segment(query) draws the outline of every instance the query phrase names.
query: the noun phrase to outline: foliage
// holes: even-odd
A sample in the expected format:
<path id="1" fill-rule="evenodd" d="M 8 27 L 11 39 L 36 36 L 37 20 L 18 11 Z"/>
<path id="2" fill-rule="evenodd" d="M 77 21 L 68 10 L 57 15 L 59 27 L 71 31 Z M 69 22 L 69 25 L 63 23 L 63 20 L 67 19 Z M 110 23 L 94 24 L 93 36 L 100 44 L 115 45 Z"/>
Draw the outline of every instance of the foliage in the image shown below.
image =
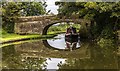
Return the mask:
<path id="1" fill-rule="evenodd" d="M 15 20 L 20 16 L 24 16 L 22 15 L 27 16 L 33 16 L 38 15 L 45 14 L 45 10 L 42 3 L 40 2 L 2 2 L 2 28 L 9 33 L 13 33 L 14 31 L 14 26 Z"/>
<path id="2" fill-rule="evenodd" d="M 66 32 L 66 30 L 69 26 L 70 28 L 70 25 L 66 23 L 62 24 L 63 22 L 57 25 L 53 25 L 48 29 L 47 33 L 50 34 L 54 34 Z M 80 25 L 78 24 L 72 24 L 73 27 L 75 27 L 77 32 L 79 31 L 80 27 Z"/>
<path id="3" fill-rule="evenodd" d="M 113 44 L 113 40 L 111 39 L 106 39 L 102 38 L 98 41 L 100 42 L 97 42 L 98 46 L 99 44 L 101 48 L 104 47 L 109 46 L 107 45 L 111 46 Z"/>
<path id="4" fill-rule="evenodd" d="M 7 2 L 3 2 L 2 5 L 2 28 L 8 32 L 10 33 L 14 32 L 14 19 L 15 21 L 17 17 L 20 16 L 20 9 L 21 11 L 20 5 L 22 4 L 18 3 L 12 2 L 5 3 Z"/>
<path id="5" fill-rule="evenodd" d="M 1 29 L 0 30 L 0 34 L 3 35 L 7 34 L 7 32 L 5 30 Z"/>
<path id="6" fill-rule="evenodd" d="M 79 34 L 81 38 L 86 38 L 90 35 L 87 34 L 89 34 L 86 26 L 84 25 L 83 24 L 79 30 Z"/>
<path id="7" fill-rule="evenodd" d="M 119 29 L 117 28 L 120 28 L 119 23 L 120 25 L 120 2 L 56 2 L 56 5 L 59 5 L 59 10 L 58 8 L 59 14 L 60 17 L 61 15 L 64 16 L 64 15 L 69 17 L 72 18 L 73 18 L 72 15 L 76 15 L 74 17 L 78 16 L 76 17 L 81 18 L 88 19 L 94 22 L 90 23 L 92 24 L 91 27 L 91 36 L 92 34 L 93 38 L 97 38 L 99 36 L 103 37 L 103 38 L 107 36 L 110 36 L 111 35 L 115 33 L 113 32 Z M 105 31 L 105 29 L 109 29 L 109 31 L 111 31 L 110 29 L 112 29 L 112 32 L 110 33 L 112 34 L 106 32 L 106 35 L 103 35 L 103 31 L 105 33 L 104 29 Z M 111 28 L 106 27 L 108 26 Z M 109 34 L 110 34 L 110 35 L 107 35 Z"/>
<path id="8" fill-rule="evenodd" d="M 22 12 L 21 10 L 22 15 L 27 16 L 34 16 L 38 15 L 45 14 L 45 9 L 42 4 L 41 2 L 23 2 L 22 5 Z"/>

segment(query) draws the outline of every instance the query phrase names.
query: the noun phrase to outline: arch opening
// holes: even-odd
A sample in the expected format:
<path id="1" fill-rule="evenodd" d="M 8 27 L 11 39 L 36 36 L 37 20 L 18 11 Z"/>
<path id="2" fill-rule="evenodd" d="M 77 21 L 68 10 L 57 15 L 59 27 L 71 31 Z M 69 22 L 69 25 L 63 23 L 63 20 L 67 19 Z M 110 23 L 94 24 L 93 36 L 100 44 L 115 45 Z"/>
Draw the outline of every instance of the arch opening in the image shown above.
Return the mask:
<path id="1" fill-rule="evenodd" d="M 43 35 L 52 34 L 65 33 L 67 28 L 71 26 L 71 25 L 77 29 L 78 32 L 81 26 L 81 22 L 79 23 L 74 22 L 70 21 L 60 21 L 62 22 L 57 22 L 47 25 L 43 30 L 43 34 L 42 32 Z"/>

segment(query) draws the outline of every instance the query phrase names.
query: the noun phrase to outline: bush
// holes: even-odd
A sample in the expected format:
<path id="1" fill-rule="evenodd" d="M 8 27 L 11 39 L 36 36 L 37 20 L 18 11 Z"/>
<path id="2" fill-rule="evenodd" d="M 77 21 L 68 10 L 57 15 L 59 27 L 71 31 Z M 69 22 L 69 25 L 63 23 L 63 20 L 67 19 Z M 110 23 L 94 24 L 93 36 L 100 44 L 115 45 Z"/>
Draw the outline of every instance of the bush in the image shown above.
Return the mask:
<path id="1" fill-rule="evenodd" d="M 79 33 L 81 38 L 88 38 L 89 34 L 86 26 L 84 25 L 83 24 L 80 28 Z"/>
<path id="2" fill-rule="evenodd" d="M 113 45 L 114 41 L 115 40 L 109 39 L 102 38 L 96 43 L 99 45 L 101 46 L 99 47 L 104 47 Z"/>
<path id="3" fill-rule="evenodd" d="M 16 20 L 19 15 L 20 17 L 20 13 L 19 13 L 21 9 L 20 8 L 20 4 L 19 3 L 11 2 L 5 3 L 7 2 L 3 2 L 2 5 L 2 14 L 3 12 L 2 17 L 2 27 L 5 31 L 9 33 L 13 33 L 14 31 L 14 26 L 15 18 Z"/>
<path id="4" fill-rule="evenodd" d="M 8 34 L 4 29 L 0 29 L 0 35 Z"/>
<path id="5" fill-rule="evenodd" d="M 106 25 L 108 26 L 105 26 L 101 33 L 100 37 L 102 38 L 109 39 L 116 39 L 117 34 L 116 31 L 113 30 L 111 25 Z"/>

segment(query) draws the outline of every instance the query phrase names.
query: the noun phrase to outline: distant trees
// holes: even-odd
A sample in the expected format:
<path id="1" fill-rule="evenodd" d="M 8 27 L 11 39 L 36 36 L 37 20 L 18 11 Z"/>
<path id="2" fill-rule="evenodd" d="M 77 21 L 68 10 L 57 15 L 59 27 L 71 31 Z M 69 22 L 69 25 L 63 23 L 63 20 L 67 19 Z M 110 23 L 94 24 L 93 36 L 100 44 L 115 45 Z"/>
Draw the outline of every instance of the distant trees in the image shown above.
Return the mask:
<path id="1" fill-rule="evenodd" d="M 44 5 L 40 2 L 2 2 L 2 28 L 8 32 L 9 33 L 13 33 L 14 31 L 14 24 L 16 19 L 20 16 L 33 16 L 45 14 L 46 10 L 45 11 L 45 6 L 43 6 L 47 4 L 44 4 Z"/>
<path id="2" fill-rule="evenodd" d="M 20 3 L 10 2 L 3 2 L 2 5 L 2 28 L 8 32 L 11 33 L 14 31 L 14 21 L 19 15 L 20 17 L 20 13 L 21 7 L 20 8 L 21 4 Z"/>
<path id="3" fill-rule="evenodd" d="M 46 12 L 44 7 L 42 3 L 40 2 L 23 2 L 22 5 L 22 15 L 29 16 L 33 16 L 38 15 L 45 14 L 45 12 Z"/>
<path id="4" fill-rule="evenodd" d="M 119 28 L 120 28 L 120 2 L 56 2 L 56 5 L 60 6 L 59 7 L 58 12 L 59 10 L 59 14 L 60 16 L 64 16 L 64 15 L 72 18 L 74 17 L 70 17 L 74 15 L 77 16 L 79 18 L 89 19 L 90 20 L 95 22 L 97 24 L 91 25 L 91 33 L 94 38 L 97 38 L 99 36 L 105 38 L 109 38 L 114 36 L 115 35 L 115 31 Z"/>

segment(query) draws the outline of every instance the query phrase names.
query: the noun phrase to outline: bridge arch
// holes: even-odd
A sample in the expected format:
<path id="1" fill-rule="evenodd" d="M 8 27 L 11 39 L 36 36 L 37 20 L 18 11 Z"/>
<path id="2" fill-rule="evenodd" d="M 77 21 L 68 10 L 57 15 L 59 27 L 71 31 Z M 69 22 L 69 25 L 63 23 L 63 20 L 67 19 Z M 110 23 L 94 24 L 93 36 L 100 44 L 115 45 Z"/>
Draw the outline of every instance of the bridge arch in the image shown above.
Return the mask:
<path id="1" fill-rule="evenodd" d="M 45 26 L 42 32 L 42 35 L 47 35 L 47 32 L 50 27 L 55 24 L 65 22 L 68 24 L 70 22 L 74 23 L 75 24 L 81 24 L 81 22 L 70 20 L 57 20 L 59 21 L 51 22 L 50 23 L 50 24 Z"/>
<path id="2" fill-rule="evenodd" d="M 54 24 L 64 22 L 72 22 L 78 24 L 76 23 L 80 24 L 91 23 L 90 20 L 82 19 L 70 19 L 64 18 L 60 19 L 59 17 L 55 16 L 29 16 L 25 17 L 21 17 L 16 20 L 15 26 L 14 31 L 15 29 L 15 33 L 20 34 L 41 34 L 46 35 L 47 33 L 48 28 Z"/>

